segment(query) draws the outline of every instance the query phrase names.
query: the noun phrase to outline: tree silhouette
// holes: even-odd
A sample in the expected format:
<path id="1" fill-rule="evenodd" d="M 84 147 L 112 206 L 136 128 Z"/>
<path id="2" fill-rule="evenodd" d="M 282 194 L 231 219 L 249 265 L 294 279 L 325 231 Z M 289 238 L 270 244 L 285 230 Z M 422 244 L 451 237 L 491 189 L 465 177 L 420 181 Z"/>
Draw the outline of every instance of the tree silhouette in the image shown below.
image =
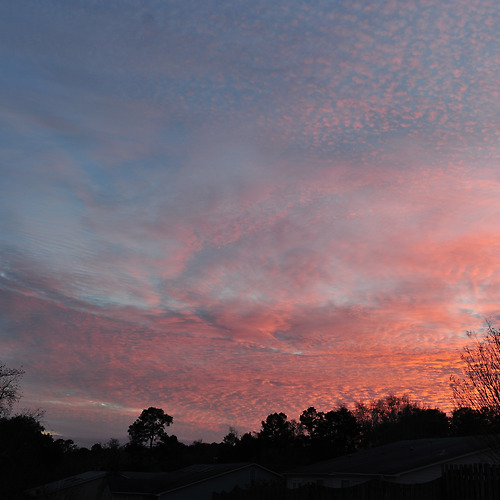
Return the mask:
<path id="1" fill-rule="evenodd" d="M 362 403 L 357 403 L 355 411 L 356 418 L 361 426 L 362 439 L 365 446 L 372 445 L 377 445 L 398 440 L 409 439 L 416 439 L 426 437 L 442 437 L 447 435 L 449 422 L 446 414 L 438 409 L 428 408 L 417 402 L 412 401 L 408 395 L 398 396 L 391 394 L 383 398 L 375 400 L 368 404 Z"/>
<path id="2" fill-rule="evenodd" d="M 286 414 L 281 412 L 279 413 L 274 413 L 267 416 L 266 420 L 261 422 L 262 428 L 259 434 L 259 438 L 274 444 L 283 445 L 292 442 L 295 435 L 296 425 L 294 421 L 288 421 Z"/>
<path id="3" fill-rule="evenodd" d="M 151 449 L 154 443 L 158 441 L 164 440 L 168 437 L 165 430 L 166 427 L 173 423 L 173 417 L 165 413 L 162 409 L 151 407 L 150 408 L 143 410 L 140 416 L 133 424 L 129 426 L 128 432 L 131 442 L 134 444 L 144 445 L 144 443 L 149 443 L 149 448 Z"/>
<path id="4" fill-rule="evenodd" d="M 25 489 L 52 480 L 56 467 L 63 456 L 63 451 L 59 443 L 55 443 L 51 435 L 44 432 L 44 428 L 36 418 L 31 415 L 15 415 L 17 416 L 0 418 L 0 484 L 2 484 L 2 498 L 25 498 L 20 493 Z"/>
<path id="5" fill-rule="evenodd" d="M 463 407 L 454 409 L 450 421 L 450 434 L 457 436 L 465 436 L 485 434 L 489 431 L 491 424 L 491 417 L 490 412 L 486 409 L 477 410 L 467 407 Z"/>
<path id="6" fill-rule="evenodd" d="M 487 410 L 492 416 L 500 417 L 500 331 L 488 323 L 487 331 L 483 338 L 479 338 L 472 332 L 468 332 L 469 337 L 473 338 L 473 344 L 465 347 L 461 357 L 465 365 L 462 378 L 451 376 L 451 384 L 456 408 L 470 408 L 474 410 L 483 412 Z"/>
<path id="7" fill-rule="evenodd" d="M 329 445 L 335 452 L 335 454 L 346 454 L 355 450 L 360 438 L 360 427 L 353 413 L 344 406 L 340 406 L 337 410 L 332 410 L 326 413 L 323 420 L 319 426 L 319 434 L 323 441 Z"/>
<path id="8" fill-rule="evenodd" d="M 309 407 L 308 409 L 303 411 L 299 418 L 300 423 L 302 427 L 306 432 L 308 438 L 312 440 L 321 437 L 319 430 L 324 419 L 324 412 L 319 412 L 313 407 Z"/>
<path id="9" fill-rule="evenodd" d="M 353 413 L 344 406 L 339 406 L 337 409 L 326 412 L 317 411 L 314 407 L 310 407 L 301 414 L 299 418 L 300 422 L 300 428 L 302 432 L 302 438 L 308 449 L 312 460 L 319 460 L 348 453 L 355 450 L 360 439 L 360 427 Z"/>
<path id="10" fill-rule="evenodd" d="M 25 372 L 21 369 L 9 368 L 4 364 L 0 362 L 0 417 L 8 415 L 12 409 L 13 404 L 20 398 L 20 394 L 19 381 Z"/>
<path id="11" fill-rule="evenodd" d="M 483 434 L 482 438 L 499 461 L 500 457 L 500 331 L 487 322 L 487 330 L 482 338 L 473 332 L 468 332 L 469 337 L 473 339 L 471 345 L 465 347 L 462 353 L 461 358 L 464 364 L 462 377 L 451 376 L 451 384 L 455 406 L 455 410 L 452 420 L 455 432 L 463 433 L 473 430 L 480 423 L 482 429 L 479 433 Z"/>

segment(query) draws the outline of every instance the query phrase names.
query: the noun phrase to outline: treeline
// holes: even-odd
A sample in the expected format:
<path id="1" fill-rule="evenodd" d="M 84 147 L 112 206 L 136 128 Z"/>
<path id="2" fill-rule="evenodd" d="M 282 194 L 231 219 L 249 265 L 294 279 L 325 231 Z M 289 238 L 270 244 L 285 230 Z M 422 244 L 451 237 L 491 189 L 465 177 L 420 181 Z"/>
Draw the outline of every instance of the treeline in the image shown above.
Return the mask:
<path id="1" fill-rule="evenodd" d="M 55 439 L 44 431 L 39 414 L 27 414 L 0 418 L 0 480 L 12 493 L 12 498 L 26 488 L 90 470 L 114 470 L 157 471 L 172 470 L 196 463 L 231 462 L 256 462 L 278 471 L 286 470 L 292 467 L 351 453 L 357 450 L 399 440 L 480 434 L 496 428 L 496 417 L 490 412 L 460 408 L 449 417 L 439 409 L 426 407 L 410 400 L 406 395 L 400 397 L 391 395 L 368 404 L 358 403 L 353 410 L 343 406 L 325 412 L 309 407 L 295 420 L 280 412 L 269 414 L 262 422 L 258 432 L 248 432 L 241 435 L 232 428 L 220 443 L 205 443 L 200 440 L 188 445 L 179 441 L 176 436 L 163 433 L 152 447 L 132 440 L 122 445 L 117 439 L 111 439 L 105 443 L 96 443 L 90 448 L 78 447 L 71 440 Z"/>
<path id="2" fill-rule="evenodd" d="M 278 470 L 282 468 L 310 463 L 348 454 L 356 451 L 397 441 L 413 439 L 473 435 L 495 432 L 500 428 L 497 414 L 486 409 L 479 411 L 464 407 L 456 410 L 448 417 L 442 410 L 425 406 L 413 401 L 407 396 L 398 396 L 390 395 L 368 403 L 359 403 L 351 410 L 344 406 L 325 412 L 310 407 L 303 411 L 297 420 L 291 420 L 282 412 L 269 414 L 261 423 L 260 432 L 238 435 L 233 431 L 224 437 L 221 458 L 226 461 L 245 461 L 250 460 L 271 466 Z"/>

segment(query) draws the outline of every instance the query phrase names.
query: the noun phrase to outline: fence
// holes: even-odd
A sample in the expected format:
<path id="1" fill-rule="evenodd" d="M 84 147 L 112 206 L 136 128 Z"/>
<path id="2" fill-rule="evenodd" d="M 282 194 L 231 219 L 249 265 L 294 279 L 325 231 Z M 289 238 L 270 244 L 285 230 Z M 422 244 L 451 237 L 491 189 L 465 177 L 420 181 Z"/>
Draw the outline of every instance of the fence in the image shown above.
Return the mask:
<path id="1" fill-rule="evenodd" d="M 247 490 L 236 489 L 229 493 L 213 493 L 213 500 L 496 500 L 500 499 L 500 465 L 476 464 L 474 465 L 447 465 L 443 467 L 443 477 L 430 482 L 418 484 L 400 484 L 377 479 L 355 486 L 344 488 L 328 488 L 315 484 L 306 485 L 296 489 L 287 489 L 283 483 L 257 484 Z"/>
<path id="2" fill-rule="evenodd" d="M 444 496 L 446 500 L 450 499 L 485 500 L 496 500 L 500 498 L 500 465 L 476 464 L 471 465 L 445 465 L 443 468 L 443 475 L 441 479 Z"/>

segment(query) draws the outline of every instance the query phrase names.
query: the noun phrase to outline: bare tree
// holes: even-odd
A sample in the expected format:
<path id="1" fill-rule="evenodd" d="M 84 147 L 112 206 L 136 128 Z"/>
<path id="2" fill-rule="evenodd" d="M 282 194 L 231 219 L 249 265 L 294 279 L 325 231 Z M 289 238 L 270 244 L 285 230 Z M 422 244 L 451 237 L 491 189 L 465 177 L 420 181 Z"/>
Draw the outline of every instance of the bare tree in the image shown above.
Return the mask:
<path id="1" fill-rule="evenodd" d="M 461 358 L 464 363 L 463 378 L 451 376 L 451 385 L 453 392 L 453 398 L 456 408 L 470 408 L 477 411 L 483 411 L 500 418 L 500 331 L 488 323 L 486 334 L 481 338 L 471 331 L 467 333 L 473 340 L 471 345 L 464 348 Z"/>
<path id="2" fill-rule="evenodd" d="M 474 438 L 489 448 L 493 459 L 500 463 L 500 331 L 487 322 L 487 329 L 483 338 L 472 332 L 467 332 L 472 341 L 471 345 L 464 348 L 461 358 L 464 364 L 462 377 L 451 376 L 451 384 L 455 407 L 454 416 L 459 416 L 459 411 L 472 413 L 481 423 L 481 428 L 471 429 L 474 434 L 482 434 Z"/>
<path id="3" fill-rule="evenodd" d="M 24 370 L 17 368 L 9 368 L 4 364 L 0 362 L 0 417 L 4 417 L 10 413 L 15 402 L 21 398 L 19 382 L 24 373 Z"/>

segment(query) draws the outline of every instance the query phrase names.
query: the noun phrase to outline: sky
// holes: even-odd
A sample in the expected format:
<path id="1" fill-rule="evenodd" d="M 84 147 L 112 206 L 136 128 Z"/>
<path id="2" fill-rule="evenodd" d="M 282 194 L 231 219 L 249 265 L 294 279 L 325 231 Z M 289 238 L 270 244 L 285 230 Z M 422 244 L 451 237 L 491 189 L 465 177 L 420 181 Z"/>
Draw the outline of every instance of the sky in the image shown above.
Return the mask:
<path id="1" fill-rule="evenodd" d="M 500 319 L 500 61 L 500 4 L 495 0 L 303 0 L 136 0 L 0 1 L 0 360 L 9 367 L 24 367 L 22 408 L 43 408 L 47 430 L 83 445 L 115 438 L 126 441 L 128 426 L 149 406 L 159 407 L 174 418 L 169 431 L 183 440 L 220 441 L 232 426 L 240 432 L 257 431 L 268 414 L 282 411 L 293 419 L 311 405 L 323 411 L 396 393 L 448 411 L 452 408 L 449 377 L 461 372 L 460 352 L 470 340 L 465 333 Z"/>

